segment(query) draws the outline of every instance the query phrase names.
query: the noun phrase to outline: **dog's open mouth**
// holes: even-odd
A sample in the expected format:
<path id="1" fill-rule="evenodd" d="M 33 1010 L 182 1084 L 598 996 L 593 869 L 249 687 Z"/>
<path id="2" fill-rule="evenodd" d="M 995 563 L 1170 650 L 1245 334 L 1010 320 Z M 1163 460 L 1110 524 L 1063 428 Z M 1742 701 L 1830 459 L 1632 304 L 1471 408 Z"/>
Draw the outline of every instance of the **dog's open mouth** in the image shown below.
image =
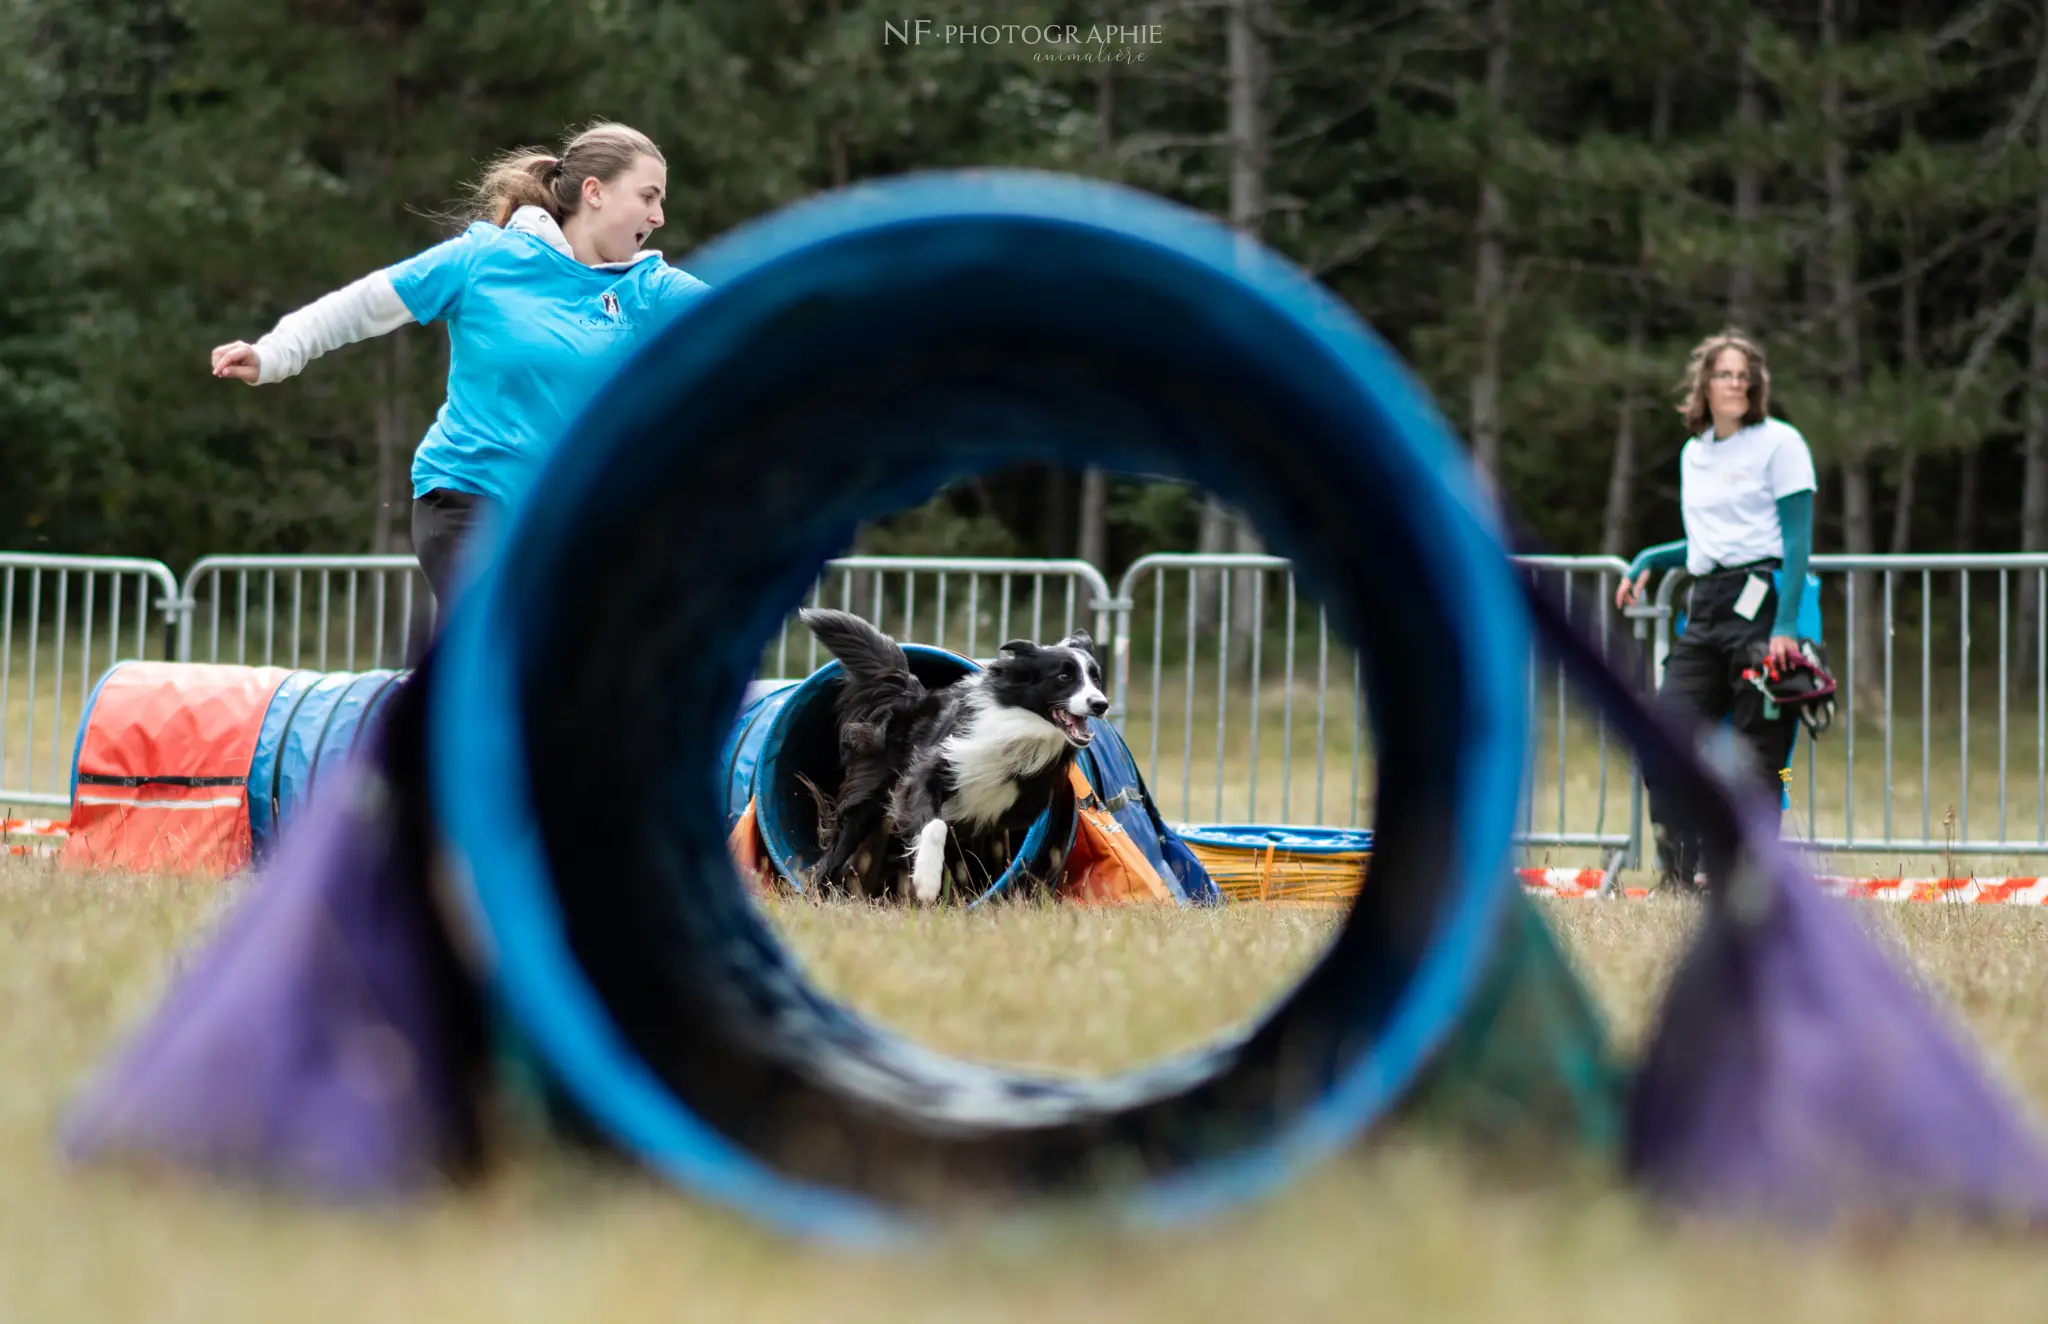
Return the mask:
<path id="1" fill-rule="evenodd" d="M 1086 747 L 1092 740 L 1092 732 L 1088 727 L 1086 718 L 1075 714 L 1063 708 L 1053 710 L 1054 721 L 1066 737 L 1071 745 L 1077 748 Z"/>

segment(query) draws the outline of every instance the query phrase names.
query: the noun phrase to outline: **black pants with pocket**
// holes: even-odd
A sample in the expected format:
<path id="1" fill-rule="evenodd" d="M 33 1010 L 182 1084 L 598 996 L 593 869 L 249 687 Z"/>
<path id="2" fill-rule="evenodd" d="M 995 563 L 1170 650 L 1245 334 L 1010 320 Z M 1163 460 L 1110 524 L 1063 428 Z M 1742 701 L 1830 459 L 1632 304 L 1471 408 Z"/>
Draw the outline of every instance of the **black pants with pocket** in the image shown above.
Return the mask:
<path id="1" fill-rule="evenodd" d="M 1740 673 L 1766 658 L 1779 596 L 1771 583 L 1771 563 L 1716 572 L 1695 580 L 1689 590 L 1686 627 L 1668 655 L 1658 697 L 1659 706 L 1697 725 L 1702 736 L 1711 737 L 1726 719 L 1751 759 L 1757 784 L 1774 808 L 1782 804 L 1784 770 L 1797 734 L 1798 717 L 1783 709 L 1776 718 L 1766 717 L 1764 698 Z M 1699 836 L 1684 798 L 1649 780 L 1649 812 L 1656 831 L 1664 876 L 1689 885 L 1702 864 Z M 1760 577 L 1768 588 L 1753 614 L 1746 618 L 1735 610 L 1751 573 Z"/>
<path id="2" fill-rule="evenodd" d="M 411 538 L 415 554 L 427 579 L 437 611 L 434 618 L 436 624 L 445 619 L 453 597 L 454 578 L 463 544 L 480 520 L 496 511 L 497 503 L 483 495 L 439 487 L 414 500 L 411 512 Z M 424 648 L 431 631 L 421 619 L 414 622 L 411 649 L 416 656 Z"/>

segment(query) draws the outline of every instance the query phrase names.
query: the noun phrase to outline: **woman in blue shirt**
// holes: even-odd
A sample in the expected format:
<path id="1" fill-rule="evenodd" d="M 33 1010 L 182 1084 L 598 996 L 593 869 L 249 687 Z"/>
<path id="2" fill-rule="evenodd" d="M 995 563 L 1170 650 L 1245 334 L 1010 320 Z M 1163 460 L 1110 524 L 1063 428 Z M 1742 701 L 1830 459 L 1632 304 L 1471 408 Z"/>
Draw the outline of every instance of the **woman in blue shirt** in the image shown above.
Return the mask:
<path id="1" fill-rule="evenodd" d="M 1752 755 L 1774 805 L 1778 803 L 1799 720 L 1790 710 L 1771 716 L 1760 693 L 1742 675 L 1766 660 L 1781 666 L 1799 658 L 1798 622 L 1811 545 L 1816 474 L 1808 443 L 1794 427 L 1770 415 L 1770 378 L 1763 353 L 1755 343 L 1731 330 L 1705 339 L 1692 353 L 1680 410 L 1692 435 L 1681 450 L 1681 510 L 1686 539 L 1647 549 L 1635 558 L 1617 592 L 1617 607 L 1643 597 L 1650 573 L 1683 567 L 1691 576 L 1686 626 L 1666 658 L 1660 701 L 1708 730 L 1726 719 Z M 1682 798 L 1651 781 L 1648 785 L 1664 885 L 1694 886 L 1701 867 L 1701 845 Z"/>
<path id="2" fill-rule="evenodd" d="M 598 123 L 572 138 L 558 156 L 528 151 L 508 153 L 492 165 L 474 189 L 474 222 L 458 235 L 292 312 L 254 345 L 237 341 L 212 350 L 213 375 L 260 385 L 286 380 L 322 353 L 414 323 L 447 322 L 452 346 L 446 398 L 414 457 L 413 546 L 437 599 L 447 607 L 462 539 L 479 519 L 517 499 L 574 416 L 636 347 L 709 287 L 642 246 L 664 220 L 666 162 L 650 138 L 620 124 Z"/>

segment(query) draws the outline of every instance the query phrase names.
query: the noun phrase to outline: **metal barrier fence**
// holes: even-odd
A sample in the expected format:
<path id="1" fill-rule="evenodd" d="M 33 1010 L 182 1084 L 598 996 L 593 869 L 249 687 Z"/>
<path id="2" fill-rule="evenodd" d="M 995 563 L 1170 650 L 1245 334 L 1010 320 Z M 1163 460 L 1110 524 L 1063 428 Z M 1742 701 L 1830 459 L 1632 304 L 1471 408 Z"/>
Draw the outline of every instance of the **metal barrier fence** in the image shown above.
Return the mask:
<path id="1" fill-rule="evenodd" d="M 183 582 L 179 655 L 185 659 L 353 671 L 406 665 L 435 622 L 435 604 L 412 555 L 299 557 L 209 556 L 196 563 Z M 1101 573 L 1084 561 L 978 558 L 852 557 L 831 560 L 818 578 L 809 602 L 854 610 L 903 637 L 977 655 L 1019 634 L 1040 635 L 1050 622 L 1060 633 L 1086 626 L 1102 639 L 1114 623 L 1102 605 L 1109 595 Z M 808 674 L 822 661 L 816 644 L 791 616 L 763 652 L 764 675 Z M 801 672 L 788 671 L 795 655 L 804 658 Z"/>
<path id="2" fill-rule="evenodd" d="M 1155 554 L 1138 559 L 1122 576 L 1117 593 L 1111 719 L 1123 731 L 1164 814 L 1177 802 L 1179 820 L 1258 821 L 1260 774 L 1278 785 L 1279 821 L 1293 822 L 1296 736 L 1300 669 L 1313 657 L 1313 719 L 1302 739 L 1315 753 L 1310 822 L 1361 822 L 1361 792 L 1373 784 L 1358 657 L 1340 638 L 1333 647 L 1326 610 L 1315 607 L 1313 628 L 1305 632 L 1289 561 L 1271 556 Z M 1277 703 L 1267 684 L 1266 654 L 1275 643 L 1280 654 L 1278 766 L 1270 765 L 1260 727 Z M 1162 766 L 1163 736 L 1170 723 L 1181 728 L 1177 761 Z M 1277 639 L 1268 619 L 1269 585 L 1277 580 L 1282 607 Z M 1133 684 L 1134 655 L 1149 657 L 1149 683 Z M 1329 813 L 1333 762 L 1342 789 L 1337 816 Z M 1164 680 L 1170 663 L 1180 685 L 1179 703 L 1172 703 Z M 1214 654 L 1205 656 L 1202 639 L 1214 636 Z M 1232 708 L 1242 715 L 1239 731 L 1231 726 Z"/>
<path id="3" fill-rule="evenodd" d="M 1122 728 L 1165 814 L 1177 820 L 1359 826 L 1369 822 L 1378 772 L 1371 747 L 1358 653 L 1343 639 L 1333 638 L 1326 609 L 1301 599 L 1289 560 L 1272 556 L 1155 554 L 1134 562 L 1120 579 L 1111 718 Z M 1560 670 L 1531 659 L 1529 700 L 1537 738 L 1522 812 L 1524 845 L 1628 851 L 1639 838 L 1642 793 L 1626 750 L 1574 702 Z M 1549 580 L 1575 606 L 1589 593 L 1608 603 L 1627 564 L 1615 558 L 1522 557 L 1524 568 Z M 1615 628 L 1612 607 L 1599 617 L 1603 632 Z"/>
<path id="4" fill-rule="evenodd" d="M 414 641 L 429 638 L 435 617 L 434 599 L 413 555 L 378 556 L 210 556 L 200 559 L 185 576 L 179 598 L 178 656 L 181 660 L 343 671 L 404 667 L 414 659 Z"/>
<path id="5" fill-rule="evenodd" d="M 1886 556 L 1815 555 L 1810 567 L 1821 579 L 1823 630 L 1839 687 L 1835 727 L 1817 740 L 1802 734 L 1794 755 L 1793 802 L 1784 831 L 1813 850 L 1878 857 L 1914 855 L 2023 856 L 2048 854 L 2048 572 L 2048 554 L 1949 554 Z M 1673 643 L 1684 575 L 1673 573 L 1658 587 L 1658 675 Z M 2013 774 L 2013 736 L 2030 730 L 2032 747 L 2020 777 Z M 1918 777 L 1900 781 L 1902 746 Z M 1996 818 L 1996 835 L 1982 831 L 1987 811 Z M 1995 652 L 1978 643 L 1982 633 L 1996 637 Z"/>
<path id="6" fill-rule="evenodd" d="M 824 567 L 809 601 L 858 611 L 894 634 L 984 658 L 1008 637 L 1052 638 L 1084 625 L 1108 651 L 1114 719 L 1170 819 L 1342 825 L 1369 823 L 1376 776 L 1356 653 L 1297 590 L 1290 563 L 1280 557 L 1159 554 L 1134 562 L 1113 591 L 1099 569 L 1081 560 L 847 557 Z M 1829 642 L 1843 691 L 1835 728 L 1817 741 L 1801 736 L 1786 834 L 1819 851 L 1853 854 L 2048 855 L 2048 554 L 2016 556 L 1815 557 Z M 162 563 L 140 559 L 0 554 L 0 805 L 64 805 L 79 715 L 98 675 L 119 658 L 152 657 L 349 670 L 404 666 L 433 625 L 433 602 L 412 556 L 205 557 L 179 582 Z M 1590 850 L 1633 864 L 1645 839 L 1642 788 L 1628 751 L 1579 706 L 1555 667 L 1532 658 L 1528 694 L 1536 733 L 1519 838 L 1532 848 Z M 1624 616 L 1610 605 L 1624 563 L 1613 557 L 1535 557 L 1519 563 L 1555 586 L 1605 632 L 1631 630 L 1659 673 L 1672 644 L 1683 574 L 1666 577 L 1653 604 Z M 800 677 L 822 661 L 816 643 L 791 619 L 763 649 L 761 675 Z"/>
<path id="7" fill-rule="evenodd" d="M 173 573 L 160 562 L 144 559 L 0 553 L 0 806 L 66 806 L 79 719 L 100 674 L 113 662 L 128 658 L 175 657 L 178 591 Z"/>
<path id="8" fill-rule="evenodd" d="M 1603 718 L 1587 712 L 1569 685 L 1562 665 L 1539 654 L 1528 660 L 1528 696 L 1532 727 L 1532 763 L 1524 785 L 1523 829 L 1518 838 L 1525 846 L 1599 849 L 1609 867 L 1639 867 L 1643 859 L 1645 795 L 1630 748 L 1613 740 Z M 1635 608 L 1624 617 L 1612 604 L 1628 563 L 1617 557 L 1543 555 L 1516 557 L 1517 563 L 1557 596 L 1575 619 L 1597 619 L 1596 638 L 1606 652 L 1618 630 L 1627 629 L 1646 658 L 1651 652 L 1651 612 Z M 1539 813 L 1548 814 L 1547 826 L 1539 826 Z"/>

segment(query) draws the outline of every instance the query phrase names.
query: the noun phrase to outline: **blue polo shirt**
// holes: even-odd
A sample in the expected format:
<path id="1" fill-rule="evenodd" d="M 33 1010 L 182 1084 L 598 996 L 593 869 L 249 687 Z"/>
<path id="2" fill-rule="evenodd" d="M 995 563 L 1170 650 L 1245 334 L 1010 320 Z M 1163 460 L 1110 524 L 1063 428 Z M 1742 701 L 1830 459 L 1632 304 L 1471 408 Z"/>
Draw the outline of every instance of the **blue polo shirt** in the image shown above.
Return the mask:
<path id="1" fill-rule="evenodd" d="M 421 325 L 446 320 L 452 345 L 446 399 L 415 455 L 411 473 L 416 498 L 436 488 L 449 488 L 511 502 L 526 489 L 549 452 L 583 407 L 634 350 L 710 287 L 651 253 L 627 266 L 587 267 L 535 235 L 478 221 L 461 234 L 386 269 L 398 295 Z"/>

